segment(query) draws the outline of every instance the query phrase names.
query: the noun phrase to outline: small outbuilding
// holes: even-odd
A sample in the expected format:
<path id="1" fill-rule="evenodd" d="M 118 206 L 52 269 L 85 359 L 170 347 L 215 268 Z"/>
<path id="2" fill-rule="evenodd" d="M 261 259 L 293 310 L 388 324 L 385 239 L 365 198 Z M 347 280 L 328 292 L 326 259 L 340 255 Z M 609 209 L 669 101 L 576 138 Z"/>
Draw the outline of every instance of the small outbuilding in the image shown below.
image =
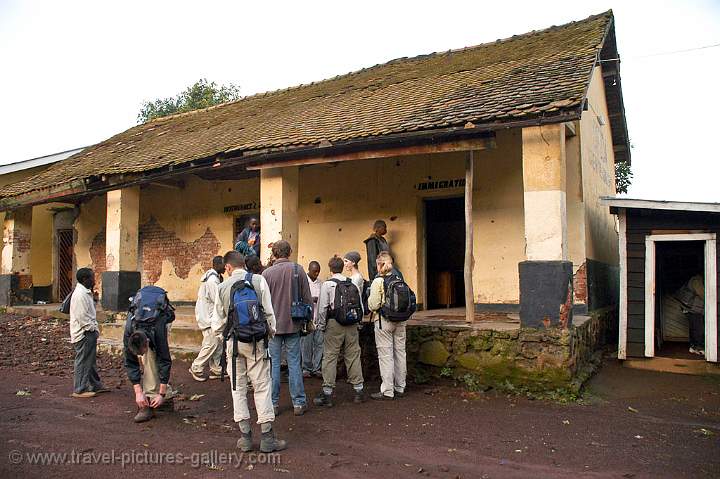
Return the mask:
<path id="1" fill-rule="evenodd" d="M 677 359 L 696 359 L 714 363 L 718 361 L 718 292 L 717 235 L 720 231 L 720 204 L 641 200 L 622 198 L 605 198 L 604 202 L 618 218 L 620 273 L 618 359 L 663 357 Z"/>

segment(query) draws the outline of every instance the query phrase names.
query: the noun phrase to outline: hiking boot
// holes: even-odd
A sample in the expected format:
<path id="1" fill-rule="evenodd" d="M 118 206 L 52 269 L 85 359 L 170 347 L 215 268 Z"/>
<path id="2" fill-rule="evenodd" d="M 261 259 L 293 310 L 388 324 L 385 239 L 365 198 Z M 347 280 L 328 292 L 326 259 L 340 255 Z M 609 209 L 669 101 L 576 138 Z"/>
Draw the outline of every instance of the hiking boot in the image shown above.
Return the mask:
<path id="1" fill-rule="evenodd" d="M 216 373 L 210 372 L 208 376 L 208 379 L 212 380 L 216 380 L 221 378 L 222 377 L 220 373 Z"/>
<path id="2" fill-rule="evenodd" d="M 305 370 L 304 372 L 303 370 L 303 378 L 310 378 L 312 375 L 313 374 L 309 371 Z"/>
<path id="3" fill-rule="evenodd" d="M 196 373 L 191 369 L 189 369 L 189 372 L 193 379 L 199 382 L 203 382 L 207 380 L 207 378 L 197 373 Z"/>
<path id="4" fill-rule="evenodd" d="M 244 452 L 249 452 L 253 450 L 252 437 L 252 432 L 245 433 L 241 432 L 241 437 L 237 441 L 237 448 Z"/>
<path id="5" fill-rule="evenodd" d="M 406 394 L 405 392 L 401 392 L 396 390 L 394 393 L 394 398 L 404 398 Z"/>
<path id="6" fill-rule="evenodd" d="M 274 416 L 276 417 L 280 415 L 280 409 L 278 405 L 273 405 Z"/>
<path id="7" fill-rule="evenodd" d="M 294 406 L 294 415 L 297 416 L 302 416 L 308 409 L 307 403 L 302 405 L 298 406 Z"/>
<path id="8" fill-rule="evenodd" d="M 154 416 L 154 409 L 147 407 L 145 407 L 140 409 L 134 418 L 134 422 L 139 423 L 145 422 L 151 420 Z"/>
<path id="9" fill-rule="evenodd" d="M 374 400 L 391 400 L 395 399 L 391 396 L 387 396 L 381 392 L 376 392 L 378 393 L 373 393 L 369 396 Z"/>
<path id="10" fill-rule="evenodd" d="M 263 432 L 260 444 L 260 451 L 264 453 L 268 453 L 276 451 L 281 451 L 287 448 L 287 442 L 276 438 L 273 429 L 269 430 L 271 431 Z"/>
<path id="11" fill-rule="evenodd" d="M 313 399 L 313 403 L 317 406 L 332 407 L 333 405 L 332 399 L 332 395 L 326 395 L 325 393 L 321 392 Z"/>
<path id="12" fill-rule="evenodd" d="M 83 391 L 85 392 L 77 393 L 72 393 L 71 397 L 76 398 L 91 398 L 96 396 L 98 392 L 92 391 Z"/>
<path id="13" fill-rule="evenodd" d="M 365 401 L 365 395 L 364 390 L 360 390 L 358 391 L 356 390 L 354 395 L 353 402 L 356 404 L 364 403 Z"/>

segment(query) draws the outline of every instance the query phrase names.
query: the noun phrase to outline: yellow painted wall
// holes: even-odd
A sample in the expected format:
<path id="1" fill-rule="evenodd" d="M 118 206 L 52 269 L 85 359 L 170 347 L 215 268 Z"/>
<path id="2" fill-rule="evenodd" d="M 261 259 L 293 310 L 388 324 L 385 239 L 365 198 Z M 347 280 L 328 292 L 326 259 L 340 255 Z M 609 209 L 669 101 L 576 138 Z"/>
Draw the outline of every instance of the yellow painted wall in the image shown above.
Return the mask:
<path id="1" fill-rule="evenodd" d="M 600 204 L 599 197 L 615 195 L 614 156 L 611 133 L 601 69 L 597 67 L 593 73 L 588 95 L 589 109 L 583 112 L 580 122 L 580 134 L 582 158 L 582 180 L 585 209 L 586 248 L 587 258 L 613 265 L 618 264 L 618 246 L 614 220 L 607 207 Z M 599 116 L 603 124 L 598 121 Z"/>
<path id="2" fill-rule="evenodd" d="M 351 250 L 358 250 L 363 257 L 360 270 L 367 276 L 367 266 L 364 241 L 371 232 L 373 221 L 385 218 L 389 231 L 387 237 L 399 267 L 421 299 L 424 293 L 423 276 L 424 263 L 422 234 L 424 229 L 422 222 L 423 197 L 463 196 L 463 187 L 430 191 L 416 191 L 415 184 L 426 181 L 464 178 L 464 152 L 409 157 L 347 162 L 336 165 L 319 165 L 302 168 L 300 172 L 299 245 L 298 261 L 305 266 L 312 260 L 319 260 L 326 275 L 328 259 L 334 254 L 342 255 Z M 518 262 L 524 260 L 524 241 L 521 139 L 519 130 L 499 131 L 497 138 L 497 149 L 477 152 L 474 184 L 475 262 L 474 286 L 476 302 L 487 303 L 518 302 Z"/>
<path id="3" fill-rule="evenodd" d="M 140 206 L 140 227 L 154 218 L 162 229 L 172 233 L 185 244 L 191 244 L 205 235 L 208 229 L 220 243 L 218 250 L 205 252 L 210 256 L 223 254 L 234 247 L 233 229 L 234 221 L 237 214 L 258 214 L 258 209 L 224 213 L 225 206 L 259 203 L 259 178 L 228 181 L 207 181 L 194 176 L 189 176 L 184 179 L 184 188 L 175 189 L 164 186 L 151 185 L 141 189 Z M 210 262 L 205 263 L 193 262 L 186 279 L 178 275 L 172 261 L 166 259 L 162 261 L 160 278 L 155 284 L 169 291 L 171 300 L 176 301 L 195 301 L 201 275 L 211 266 Z M 142 281 L 147 282 L 148 274 L 144 273 Z"/>
<path id="4" fill-rule="evenodd" d="M 580 139 L 578 135 L 570 136 L 566 134 L 566 163 L 567 167 L 566 182 L 566 197 L 568 240 L 568 256 L 573 265 L 574 273 L 586 260 L 585 242 L 585 218 L 582 169 L 580 147 Z M 577 131 L 580 122 L 573 122 Z"/>
<path id="5" fill-rule="evenodd" d="M 74 250 L 76 269 L 87 267 L 97 269 L 98 265 L 94 264 L 90 254 L 90 249 L 93 241 L 100 232 L 105 228 L 106 220 L 106 196 L 103 194 L 91 198 L 79 205 L 79 215 L 75 220 L 74 227 L 76 231 L 76 241 Z M 98 278 L 98 283 L 97 290 L 101 292 L 101 285 Z"/>

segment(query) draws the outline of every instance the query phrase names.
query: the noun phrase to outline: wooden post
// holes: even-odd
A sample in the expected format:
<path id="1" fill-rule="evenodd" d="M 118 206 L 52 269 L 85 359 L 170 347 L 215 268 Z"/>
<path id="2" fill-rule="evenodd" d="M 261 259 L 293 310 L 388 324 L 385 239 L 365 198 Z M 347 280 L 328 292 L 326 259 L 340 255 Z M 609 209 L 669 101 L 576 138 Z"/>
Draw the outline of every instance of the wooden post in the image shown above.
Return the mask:
<path id="1" fill-rule="evenodd" d="M 465 251 L 464 274 L 465 299 L 466 315 L 466 322 L 473 323 L 474 319 L 473 267 L 473 183 L 474 161 L 473 150 L 470 150 L 466 156 L 465 167 L 465 192 L 464 196 L 465 202 Z"/>

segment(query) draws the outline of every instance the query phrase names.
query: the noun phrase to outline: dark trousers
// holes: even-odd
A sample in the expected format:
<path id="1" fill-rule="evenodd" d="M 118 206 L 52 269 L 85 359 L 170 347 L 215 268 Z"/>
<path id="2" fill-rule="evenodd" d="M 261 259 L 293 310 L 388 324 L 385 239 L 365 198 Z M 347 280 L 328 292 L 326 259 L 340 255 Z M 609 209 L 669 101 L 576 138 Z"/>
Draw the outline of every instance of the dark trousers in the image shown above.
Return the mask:
<path id="1" fill-rule="evenodd" d="M 96 366 L 96 357 L 97 341 L 99 333 L 96 331 L 86 331 L 82 340 L 72 344 L 75 348 L 74 375 L 74 393 L 80 393 L 90 391 L 96 391 L 104 387 L 103 386 L 98 374 Z"/>
<path id="2" fill-rule="evenodd" d="M 704 348 L 705 338 L 705 333 L 704 314 L 688 313 L 689 327 L 689 336 L 690 346 L 696 348 Z"/>

